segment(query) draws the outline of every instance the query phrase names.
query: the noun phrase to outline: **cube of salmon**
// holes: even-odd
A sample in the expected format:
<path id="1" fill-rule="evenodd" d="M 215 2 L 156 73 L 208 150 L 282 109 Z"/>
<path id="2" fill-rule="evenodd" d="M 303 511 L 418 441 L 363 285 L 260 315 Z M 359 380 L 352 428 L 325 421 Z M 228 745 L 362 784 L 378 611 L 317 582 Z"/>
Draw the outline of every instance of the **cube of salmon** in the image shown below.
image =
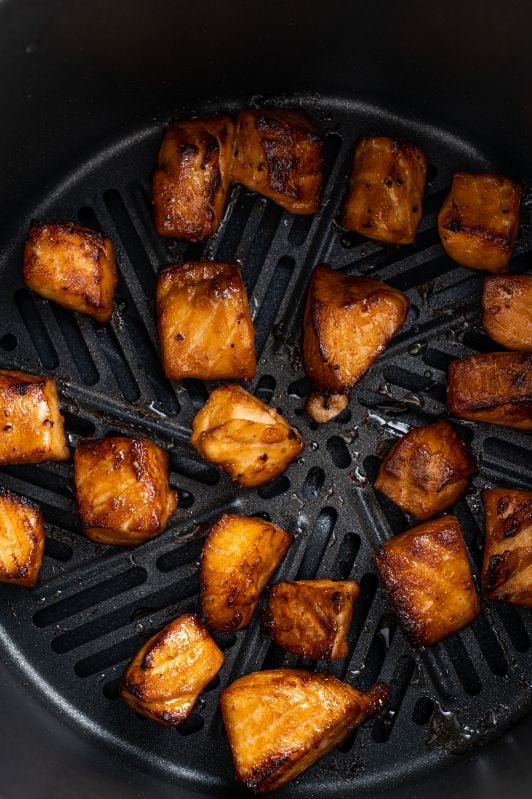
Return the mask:
<path id="1" fill-rule="evenodd" d="M 234 124 L 229 116 L 213 116 L 175 121 L 168 127 L 159 152 L 158 165 L 153 176 L 153 198 L 155 226 L 159 235 L 197 242 L 213 234 L 219 227 L 225 208 L 227 196 L 231 181 L 233 156 Z"/>
<path id="2" fill-rule="evenodd" d="M 235 155 L 233 167 L 233 180 L 269 198 L 290 212 L 298 214 L 311 214 L 318 211 L 323 179 L 322 140 L 307 117 L 303 112 L 275 109 L 247 109 L 240 113 L 236 122 Z"/>
<path id="3" fill-rule="evenodd" d="M 162 362 L 165 374 L 169 379 L 196 378 L 204 380 L 239 379 L 246 380 L 254 377 L 256 369 L 254 338 L 254 328 L 248 304 L 247 294 L 237 262 L 206 262 L 189 262 L 164 269 L 158 276 L 156 297 L 158 326 Z"/>
<path id="4" fill-rule="evenodd" d="M 224 663 L 224 655 L 196 615 L 189 613 L 176 618 L 150 639 L 139 649 L 125 671 L 120 686 L 120 695 L 134 710 L 162 724 L 169 725 L 179 725 L 189 716 L 201 691 L 210 683 Z"/>
<path id="5" fill-rule="evenodd" d="M 218 465 L 243 487 L 259 487 L 270 482 L 283 472 L 304 448 L 304 442 L 300 434 L 277 412 L 237 385 L 229 384 L 215 389 L 193 420 L 191 443 L 205 459 Z"/>
<path id="6" fill-rule="evenodd" d="M 454 175 L 450 192 L 445 200 L 438 217 L 438 229 L 443 246 L 450 257 L 463 266 L 491 272 L 507 272 L 510 259 L 514 249 L 518 231 L 521 187 L 507 178 L 494 174 L 472 174 L 459 172 Z"/>
<path id="7" fill-rule="evenodd" d="M 483 324 L 490 337 L 510 350 L 532 351 L 532 275 L 494 275 L 485 278 L 484 283 L 482 300 L 483 310 Z"/>
<path id="8" fill-rule="evenodd" d="M 422 207 L 426 176 L 426 157 L 422 150 L 414 145 L 387 137 L 363 137 L 357 144 L 354 155 L 348 193 L 345 202 L 341 224 L 349 230 L 355 231 L 369 238 L 391 244 L 412 244 L 415 240 L 416 232 L 422 217 Z"/>
<path id="9" fill-rule="evenodd" d="M 316 660 L 332 660 L 346 657 L 348 653 L 347 635 L 351 624 L 353 608 L 360 591 L 358 584 L 353 581 L 338 581 L 325 579 L 291 581 L 278 582 L 270 588 L 268 605 L 262 616 L 263 629 L 270 635 L 275 642 L 291 653 Z"/>
<path id="10" fill-rule="evenodd" d="M 129 546 L 138 544 L 163 532 L 169 518 L 177 506 L 177 494 L 169 487 L 169 454 L 157 445 L 144 438 L 129 438 L 122 435 L 100 439 L 80 439 L 75 451 L 74 462 L 74 477 L 79 514 L 87 537 L 99 543 Z"/>
<path id="11" fill-rule="evenodd" d="M 384 683 L 376 684 L 366 693 L 362 693 L 331 675 L 292 669 L 277 669 L 250 673 L 236 680 L 221 693 L 220 706 L 231 749 L 237 779 L 259 794 L 277 790 L 306 769 L 340 743 L 367 718 L 382 709 L 389 700 L 390 690 Z"/>
<path id="12" fill-rule="evenodd" d="M 38 463 L 49 460 L 58 461 L 69 460 L 70 453 L 66 442 L 63 425 L 64 420 L 60 412 L 55 381 L 50 378 L 26 374 L 20 371 L 0 370 L 0 465 L 26 463 Z"/>
<path id="13" fill-rule="evenodd" d="M 223 514 L 211 527 L 203 547 L 200 566 L 201 606 L 203 615 L 209 628 L 220 631 L 232 631 L 244 628 L 250 624 L 258 603 L 261 592 L 279 565 L 294 540 L 293 535 L 273 524 L 257 517 L 245 517 Z"/>
<path id="14" fill-rule="evenodd" d="M 341 411 L 345 405 L 338 403 L 336 395 L 348 393 L 360 380 L 380 354 L 384 351 L 390 340 L 404 322 L 409 306 L 408 298 L 399 291 L 371 278 L 346 276 L 327 266 L 321 265 L 314 268 L 309 285 L 304 321 L 303 352 L 305 370 L 318 390 L 311 393 L 305 410 L 317 422 L 330 419 L 334 410 Z"/>
<path id="15" fill-rule="evenodd" d="M 421 520 L 429 518 L 454 505 L 465 494 L 476 471 L 474 459 L 452 425 L 441 419 L 432 424 L 412 429 L 395 444 L 382 462 L 374 486 L 403 509 Z"/>
<path id="16" fill-rule="evenodd" d="M 108 322 L 112 315 L 114 295 L 118 279 L 112 242 L 109 238 L 93 230 L 70 223 L 63 224 L 34 222 L 30 227 L 24 251 L 23 271 L 25 283 L 37 293 L 71 310 L 94 317 L 99 322 Z"/>
<path id="17" fill-rule="evenodd" d="M 483 595 L 490 599 L 532 608 L 532 491 L 526 490 L 496 488 L 483 490 L 483 500 L 485 512 L 485 539 L 481 586 Z"/>
<path id="18" fill-rule="evenodd" d="M 45 543 L 43 516 L 41 509 L 37 504 L 15 493 L 4 487 L 0 487 L 0 582 L 15 584 L 26 587 L 31 587 L 35 584 L 40 570 Z"/>
<path id="19" fill-rule="evenodd" d="M 377 568 L 393 609 L 403 629 L 414 645 L 429 645 L 439 641 L 471 623 L 480 612 L 479 598 L 474 584 L 458 518 L 449 515 L 424 523 L 389 540 L 374 553 Z"/>
<path id="20" fill-rule="evenodd" d="M 532 430 L 532 357 L 531 353 L 509 352 L 495 352 L 472 356 L 451 362 L 448 370 L 447 403 L 449 411 L 452 415 L 466 419 L 485 422 L 527 430 Z"/>

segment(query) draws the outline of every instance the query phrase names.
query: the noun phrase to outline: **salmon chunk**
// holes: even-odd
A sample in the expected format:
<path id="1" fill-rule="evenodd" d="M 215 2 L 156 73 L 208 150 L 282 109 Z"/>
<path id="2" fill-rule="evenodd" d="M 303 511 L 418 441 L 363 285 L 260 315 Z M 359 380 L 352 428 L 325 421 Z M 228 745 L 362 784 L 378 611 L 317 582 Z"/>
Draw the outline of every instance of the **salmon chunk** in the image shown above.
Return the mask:
<path id="1" fill-rule="evenodd" d="M 375 554 L 377 568 L 391 604 L 403 629 L 414 645 L 429 645 L 439 641 L 471 623 L 480 612 L 480 603 L 473 581 L 460 526 L 457 518 L 449 515 L 422 524 L 387 541 Z"/>
<path id="2" fill-rule="evenodd" d="M 0 487 L 0 582 L 15 584 L 26 587 L 32 587 L 36 582 L 41 565 L 45 542 L 44 526 L 42 512 L 38 505 L 4 487 Z"/>
<path id="3" fill-rule="evenodd" d="M 312 214 L 318 210 L 323 178 L 322 142 L 307 116 L 303 112 L 275 109 L 247 110 L 241 112 L 237 118 L 233 177 L 235 181 L 269 198 L 290 212 L 298 214 Z"/>
<path id="4" fill-rule="evenodd" d="M 304 448 L 303 438 L 280 414 L 237 385 L 231 385 L 218 387 L 210 395 L 206 403 L 193 419 L 191 443 L 205 459 L 220 466 L 241 486 L 250 488 L 265 485 L 282 473 Z"/>
<path id="5" fill-rule="evenodd" d="M 403 245 L 413 243 L 422 215 L 422 207 L 426 176 L 426 157 L 422 150 L 414 145 L 387 137 L 365 137 L 358 142 L 355 150 L 348 192 L 343 210 L 342 225 L 349 230 L 355 231 L 369 238 L 391 244 Z"/>
<path id="6" fill-rule="evenodd" d="M 70 455 L 63 428 L 64 420 L 60 412 L 55 381 L 49 378 L 31 375 L 18 371 L 0 370 L 0 418 L 1 422 L 0 435 L 0 464 L 38 463 L 49 460 L 56 461 L 68 460 Z"/>
<path id="7" fill-rule="evenodd" d="M 482 575 L 482 593 L 489 599 L 510 603 L 532 608 L 532 491 L 513 489 L 494 488 L 483 490 L 483 500 L 485 512 L 485 539 Z"/>
<path id="8" fill-rule="evenodd" d="M 87 537 L 101 543 L 129 546 L 138 544 L 163 532 L 169 518 L 177 506 L 177 494 L 169 486 L 169 460 L 167 452 L 146 439 L 117 436 L 100 439 L 80 439 L 75 452 L 74 463 L 74 476 L 79 514 Z"/>
<path id="9" fill-rule="evenodd" d="M 164 269 L 158 276 L 156 298 L 159 336 L 162 362 L 165 374 L 169 379 L 194 378 L 205 380 L 238 379 L 245 380 L 254 378 L 256 367 L 254 329 L 248 304 L 247 294 L 237 262 L 189 262 Z"/>
<path id="10" fill-rule="evenodd" d="M 159 152 L 158 165 L 153 176 L 153 199 L 155 226 L 159 235 L 187 240 L 195 242 L 212 235 L 219 227 L 225 208 L 228 191 L 231 183 L 234 135 L 234 124 L 229 116 L 214 116 L 175 121 L 168 127 Z"/>
<path id="11" fill-rule="evenodd" d="M 443 204 L 438 217 L 438 229 L 443 246 L 450 257 L 463 266 L 491 272 L 507 272 L 510 259 L 514 249 L 518 231 L 520 202 L 522 190 L 520 186 L 507 178 L 494 174 L 472 174 L 459 172 L 454 175 L 450 192 Z"/>
<path id="12" fill-rule="evenodd" d="M 212 681 L 224 662 L 224 656 L 198 617 L 189 613 L 176 618 L 146 642 L 136 654 L 124 673 L 120 687 L 120 695 L 134 710 L 162 724 L 179 725 L 189 716 L 201 691 Z"/>
<path id="13" fill-rule="evenodd" d="M 211 528 L 204 544 L 200 566 L 201 604 L 203 616 L 211 630 L 228 631 L 241 629 L 249 625 L 256 609 L 261 592 L 279 565 L 294 540 L 292 535 L 271 523 L 255 517 L 244 517 L 233 515 L 222 515 Z"/>
<path id="14" fill-rule="evenodd" d="M 366 693 L 362 693 L 330 675 L 293 669 L 278 669 L 251 673 L 239 678 L 223 691 L 220 700 L 222 714 L 231 749 L 237 778 L 249 788 L 260 793 L 277 790 L 302 772 L 344 740 L 349 733 L 386 704 L 390 695 L 389 688 L 383 684 L 376 684 Z"/>

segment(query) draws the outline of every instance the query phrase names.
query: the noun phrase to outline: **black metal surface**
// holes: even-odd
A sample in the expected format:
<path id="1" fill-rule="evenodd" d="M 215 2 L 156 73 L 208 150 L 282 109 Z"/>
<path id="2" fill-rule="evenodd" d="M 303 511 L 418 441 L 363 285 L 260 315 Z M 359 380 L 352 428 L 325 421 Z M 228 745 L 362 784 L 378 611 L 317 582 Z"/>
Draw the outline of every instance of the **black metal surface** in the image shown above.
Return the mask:
<path id="1" fill-rule="evenodd" d="M 71 445 L 80 436 L 118 431 L 145 435 L 171 450 L 172 482 L 179 490 L 180 507 L 165 534 L 131 551 L 94 545 L 80 535 L 73 498 L 71 463 L 3 468 L 1 482 L 41 503 L 47 526 L 47 546 L 39 584 L 31 593 L 4 585 L 1 616 L 4 652 L 22 675 L 71 726 L 116 752 L 116 757 L 161 780 L 207 795 L 236 793 L 229 751 L 216 704 L 221 687 L 247 671 L 297 662 L 261 635 L 257 619 L 247 631 L 217 637 L 227 656 L 225 665 L 188 721 L 174 731 L 135 716 L 116 696 L 116 686 L 127 660 L 149 635 L 179 613 L 197 607 L 197 562 L 206 525 L 223 510 L 266 514 L 297 537 L 277 577 L 354 577 L 363 587 L 351 630 L 349 659 L 321 667 L 363 689 L 379 678 L 392 683 L 391 707 L 285 790 L 285 796 L 374 795 L 414 784 L 504 731 L 531 707 L 532 626 L 530 612 L 484 603 L 482 615 L 469 628 L 429 650 L 413 651 L 395 625 L 371 562 L 371 550 L 411 523 L 399 510 L 375 495 L 370 484 L 380 458 L 403 431 L 444 413 L 445 368 L 451 358 L 496 348 L 481 329 L 479 299 L 483 275 L 455 266 L 440 246 L 434 222 L 454 170 L 496 168 L 518 175 L 520 171 L 465 138 L 413 118 L 400 118 L 379 107 L 340 97 L 307 95 L 276 100 L 305 107 L 326 135 L 327 181 L 322 212 L 314 217 L 296 217 L 236 186 L 221 230 L 204 247 L 157 238 L 150 215 L 149 178 L 162 132 L 162 118 L 120 133 L 83 159 L 26 209 L 16 228 L 6 231 L 0 263 L 1 365 L 56 376 Z M 250 389 L 280 409 L 303 432 L 307 446 L 301 459 L 271 486 L 254 491 L 241 491 L 195 454 L 187 443 L 191 419 L 211 388 L 194 380 L 172 385 L 162 377 L 153 322 L 155 272 L 168 263 L 199 256 L 240 259 L 257 329 L 258 374 Z M 322 260 L 349 274 L 371 274 L 407 292 L 412 305 L 405 327 L 356 390 L 349 411 L 320 429 L 301 414 L 307 385 L 301 365 L 299 343 L 304 295 L 311 268 Z M 386 248 L 341 230 L 335 222 L 344 194 L 355 138 L 367 133 L 388 133 L 413 140 L 426 150 L 430 165 L 424 217 L 415 247 Z M 107 231 L 116 246 L 121 277 L 113 321 L 104 327 L 32 295 L 21 283 L 21 251 L 29 218 L 71 219 Z M 480 466 L 474 489 L 457 507 L 476 577 L 482 552 L 482 517 L 478 490 L 487 485 L 531 486 L 529 436 L 489 425 L 460 423 L 460 431 L 471 443 Z M 530 260 L 529 196 L 526 192 L 521 233 L 511 270 L 523 272 Z M 213 103 L 178 109 L 183 113 L 212 110 Z M 235 98 L 221 107 L 233 112 L 248 98 Z"/>

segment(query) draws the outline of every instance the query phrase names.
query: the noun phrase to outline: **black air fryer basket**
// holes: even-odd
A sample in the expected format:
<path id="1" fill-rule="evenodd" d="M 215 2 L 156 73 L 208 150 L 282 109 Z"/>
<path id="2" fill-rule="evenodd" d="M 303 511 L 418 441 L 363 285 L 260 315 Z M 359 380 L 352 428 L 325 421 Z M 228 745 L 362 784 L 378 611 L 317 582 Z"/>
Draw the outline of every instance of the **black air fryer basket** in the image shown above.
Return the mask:
<path id="1" fill-rule="evenodd" d="M 176 729 L 161 727 L 134 714 L 117 696 L 118 681 L 128 660 L 146 639 L 177 614 L 198 608 L 198 560 L 207 526 L 223 511 L 266 516 L 295 534 L 296 540 L 275 578 L 357 578 L 362 589 L 354 614 L 348 659 L 317 666 L 363 690 L 379 679 L 392 685 L 390 706 L 280 793 L 288 797 L 451 797 L 530 796 L 532 729 L 532 618 L 530 611 L 486 602 L 474 624 L 436 646 L 414 651 L 396 625 L 372 564 L 371 551 L 413 522 L 371 488 L 381 458 L 405 430 L 445 414 L 446 368 L 452 359 L 500 349 L 482 330 L 480 300 L 483 275 L 457 266 L 443 253 L 435 221 L 454 171 L 499 171 L 524 183 L 523 213 L 512 273 L 531 270 L 532 156 L 530 9 L 522 3 L 393 3 L 205 2 L 195 7 L 179 2 L 40 2 L 0 1 L 1 129 L 0 366 L 56 377 L 70 445 L 83 435 L 142 434 L 171 451 L 171 482 L 179 491 L 179 509 L 164 535 L 132 550 L 94 545 L 81 535 L 73 495 L 71 462 L 2 468 L 0 482 L 41 503 L 47 536 L 42 572 L 34 590 L 2 586 L 0 795 L 6 799 L 47 797 L 87 799 L 247 795 L 236 784 L 218 706 L 219 690 L 244 672 L 299 663 L 263 635 L 256 619 L 248 630 L 216 636 L 226 662 L 185 723 Z M 258 371 L 249 389 L 300 428 L 307 445 L 302 457 L 271 485 L 246 492 L 200 458 L 188 443 L 191 420 L 213 386 L 192 380 L 171 384 L 162 375 L 153 320 L 155 277 L 162 266 L 193 258 L 240 259 L 255 321 Z M 150 177 L 166 122 L 173 117 L 217 111 L 233 113 L 246 104 L 303 108 L 324 136 L 326 179 L 322 211 L 313 217 L 297 217 L 236 185 L 220 230 L 205 243 L 192 245 L 156 236 L 151 216 Z M 301 365 L 302 305 L 311 268 L 323 261 L 348 274 L 374 276 L 407 293 L 412 305 L 405 326 L 356 389 L 347 411 L 320 428 L 302 413 L 309 385 Z M 338 223 L 356 138 L 369 134 L 388 134 L 420 144 L 430 160 L 424 214 L 415 246 L 389 248 L 342 230 Z M 101 325 L 33 295 L 22 283 L 21 252 L 31 218 L 70 220 L 107 232 L 116 247 L 120 276 L 115 313 L 109 325 Z M 480 469 L 471 491 L 456 506 L 476 579 L 482 558 L 483 528 L 480 489 L 486 486 L 532 487 L 531 437 L 503 427 L 458 422 L 461 435 L 470 442 Z"/>

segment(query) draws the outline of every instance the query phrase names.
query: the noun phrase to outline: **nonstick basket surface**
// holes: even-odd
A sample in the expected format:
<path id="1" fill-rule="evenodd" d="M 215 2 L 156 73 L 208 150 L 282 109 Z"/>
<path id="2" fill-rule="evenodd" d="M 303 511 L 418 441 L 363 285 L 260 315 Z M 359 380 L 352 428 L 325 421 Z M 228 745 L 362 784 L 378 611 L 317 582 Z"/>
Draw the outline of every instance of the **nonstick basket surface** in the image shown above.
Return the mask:
<path id="1" fill-rule="evenodd" d="M 209 795 L 238 794 L 218 706 L 219 690 L 237 677 L 255 669 L 298 665 L 330 672 L 363 690 L 379 679 L 392 684 L 389 708 L 280 793 L 287 796 L 368 796 L 442 766 L 506 729 L 532 706 L 531 612 L 489 602 L 471 626 L 432 648 L 413 650 L 397 627 L 375 573 L 371 553 L 381 543 L 414 523 L 371 487 L 381 458 L 404 431 L 445 414 L 446 367 L 453 358 L 500 349 L 482 330 L 480 298 L 483 275 L 460 267 L 446 256 L 437 236 L 436 217 L 455 170 L 498 170 L 522 180 L 519 169 L 467 139 L 416 118 L 400 118 L 379 107 L 337 97 L 299 96 L 254 99 L 258 103 L 305 108 L 325 136 L 326 180 L 322 211 L 313 217 L 297 217 L 241 187 L 234 187 L 222 227 L 206 244 L 193 245 L 157 237 L 151 218 L 150 179 L 166 118 L 152 120 L 103 143 L 46 189 L 6 235 L 0 261 L 0 365 L 56 377 L 71 446 L 80 435 L 142 434 L 171 451 L 171 483 L 179 490 L 179 508 L 164 535 L 131 550 L 96 545 L 83 538 L 75 511 L 71 463 L 3 467 L 0 482 L 42 504 L 46 525 L 46 552 L 38 584 L 31 592 L 3 585 L 1 621 L 4 652 L 71 722 L 133 760 L 141 770 L 154 770 L 185 788 Z M 350 656 L 334 663 L 306 663 L 283 651 L 261 633 L 257 616 L 248 630 L 215 636 L 227 659 L 220 673 L 206 689 L 189 719 L 176 729 L 162 727 L 134 714 L 117 696 L 117 685 L 128 659 L 151 634 L 180 613 L 198 608 L 198 560 L 207 526 L 223 511 L 264 515 L 295 534 L 296 540 L 275 578 L 356 578 L 362 587 L 349 638 Z M 193 258 L 240 259 L 257 331 L 258 374 L 247 388 L 277 408 L 304 434 L 307 449 L 275 483 L 257 490 L 242 490 L 199 457 L 188 443 L 191 420 L 213 386 L 193 380 L 172 384 L 162 374 L 154 325 L 155 278 L 161 266 Z M 349 275 L 372 275 L 407 293 L 412 305 L 405 326 L 356 389 L 348 409 L 332 422 L 319 428 L 302 413 L 309 386 L 302 367 L 300 341 L 305 290 L 312 267 L 323 261 Z M 430 165 L 424 215 L 415 247 L 386 247 L 342 230 L 337 223 L 357 137 L 369 134 L 388 134 L 416 142 L 426 151 Z M 110 325 L 100 325 L 34 295 L 22 283 L 21 262 L 24 238 L 30 218 L 70 220 L 107 232 L 115 244 L 120 272 L 115 313 Z M 471 492 L 456 506 L 477 581 L 484 542 L 480 489 L 487 486 L 532 487 L 531 439 L 521 432 L 488 425 L 457 422 L 461 435 L 471 443 L 480 470 Z M 511 271 L 524 272 L 530 263 L 530 195 L 525 188 L 521 229 Z M 249 98 L 172 109 L 173 115 L 238 110 Z"/>

